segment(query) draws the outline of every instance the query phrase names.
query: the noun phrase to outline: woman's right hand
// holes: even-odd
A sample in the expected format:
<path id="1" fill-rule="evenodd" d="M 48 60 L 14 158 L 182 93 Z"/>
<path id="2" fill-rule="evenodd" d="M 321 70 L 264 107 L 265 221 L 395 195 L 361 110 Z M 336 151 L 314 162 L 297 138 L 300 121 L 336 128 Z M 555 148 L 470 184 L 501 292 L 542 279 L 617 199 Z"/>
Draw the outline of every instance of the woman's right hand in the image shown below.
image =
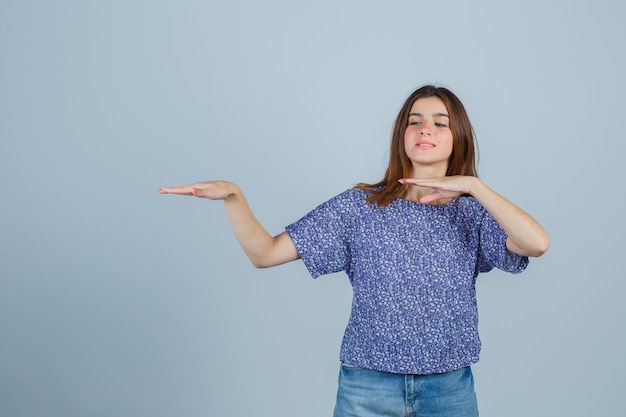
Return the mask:
<path id="1" fill-rule="evenodd" d="M 234 183 L 226 181 L 204 181 L 182 186 L 160 188 L 158 191 L 159 194 L 173 194 L 193 196 L 215 200 L 224 200 L 237 192 L 238 188 Z"/>
<path id="2" fill-rule="evenodd" d="M 214 200 L 224 200 L 226 211 L 237 239 L 253 265 L 259 268 L 278 265 L 298 259 L 300 255 L 290 237 L 285 230 L 277 236 L 271 236 L 258 221 L 253 214 L 240 188 L 234 183 L 226 181 L 205 181 L 182 186 L 161 188 L 157 191 L 161 194 L 174 194 L 194 196 Z"/>

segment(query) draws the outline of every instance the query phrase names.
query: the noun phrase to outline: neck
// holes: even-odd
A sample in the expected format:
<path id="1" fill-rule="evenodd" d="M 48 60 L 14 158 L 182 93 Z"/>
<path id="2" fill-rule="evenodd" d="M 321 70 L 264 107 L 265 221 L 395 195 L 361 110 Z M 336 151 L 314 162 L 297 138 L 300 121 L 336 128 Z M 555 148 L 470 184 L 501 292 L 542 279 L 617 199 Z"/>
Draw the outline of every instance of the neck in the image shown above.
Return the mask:
<path id="1" fill-rule="evenodd" d="M 412 167 L 410 178 L 419 179 L 428 179 L 437 178 L 445 176 L 447 169 L 447 165 L 445 166 L 426 166 Z M 437 192 L 436 189 L 428 187 L 422 187 L 409 185 L 402 197 L 404 200 L 419 202 L 422 197 Z M 445 204 L 452 200 L 448 198 L 449 199 L 439 199 L 429 204 Z"/>
<path id="2" fill-rule="evenodd" d="M 428 166 L 420 165 L 416 166 L 415 164 L 411 167 L 410 178 L 419 179 L 428 179 L 437 178 L 445 176 L 448 168 L 447 163 L 442 165 L 426 165 Z"/>

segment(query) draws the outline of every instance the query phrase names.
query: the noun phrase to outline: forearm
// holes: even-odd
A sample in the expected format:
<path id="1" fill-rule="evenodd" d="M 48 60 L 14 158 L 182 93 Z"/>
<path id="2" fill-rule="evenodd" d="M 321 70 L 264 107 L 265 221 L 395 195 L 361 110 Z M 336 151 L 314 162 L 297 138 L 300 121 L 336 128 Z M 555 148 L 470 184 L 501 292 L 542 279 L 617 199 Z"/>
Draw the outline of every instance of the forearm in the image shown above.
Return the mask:
<path id="1" fill-rule="evenodd" d="M 248 203 L 240 189 L 234 184 L 232 184 L 232 191 L 224 200 L 225 208 L 233 230 L 237 240 L 244 251 L 252 263 L 256 267 L 267 267 L 277 265 L 297 259 L 299 255 L 289 236 L 284 233 L 277 236 L 271 236 L 256 218 L 250 208 Z"/>
<path id="2" fill-rule="evenodd" d="M 541 225 L 528 214 L 516 205 L 497 193 L 482 182 L 477 178 L 471 184 L 470 194 L 478 200 L 500 225 L 508 235 L 507 248 L 513 252 L 526 256 L 541 256 L 548 248 L 550 243 L 550 239 L 547 233 Z"/>

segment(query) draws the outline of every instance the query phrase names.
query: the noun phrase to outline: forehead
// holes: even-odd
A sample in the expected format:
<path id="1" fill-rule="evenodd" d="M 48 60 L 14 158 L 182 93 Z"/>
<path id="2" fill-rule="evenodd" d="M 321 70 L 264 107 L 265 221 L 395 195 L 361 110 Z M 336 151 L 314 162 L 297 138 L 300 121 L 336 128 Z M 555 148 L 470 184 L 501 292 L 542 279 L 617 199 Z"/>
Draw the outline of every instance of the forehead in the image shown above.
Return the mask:
<path id="1" fill-rule="evenodd" d="M 438 113 L 448 114 L 448 110 L 442 100 L 437 97 L 425 97 L 417 100 L 412 104 L 411 108 L 410 113 L 419 113 L 423 115 L 430 115 Z"/>

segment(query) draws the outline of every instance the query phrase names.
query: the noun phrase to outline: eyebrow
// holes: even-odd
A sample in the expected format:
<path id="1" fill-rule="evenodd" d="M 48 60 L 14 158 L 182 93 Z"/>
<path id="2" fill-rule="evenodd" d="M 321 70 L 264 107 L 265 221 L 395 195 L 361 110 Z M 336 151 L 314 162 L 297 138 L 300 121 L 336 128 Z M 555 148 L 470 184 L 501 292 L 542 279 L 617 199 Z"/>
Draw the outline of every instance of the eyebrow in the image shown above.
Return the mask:
<path id="1" fill-rule="evenodd" d="M 434 113 L 433 116 L 436 117 L 441 117 L 441 116 L 450 118 L 451 117 L 447 114 L 443 113 Z M 419 113 L 410 113 L 409 116 L 410 117 L 412 116 L 423 117 L 423 114 Z"/>

